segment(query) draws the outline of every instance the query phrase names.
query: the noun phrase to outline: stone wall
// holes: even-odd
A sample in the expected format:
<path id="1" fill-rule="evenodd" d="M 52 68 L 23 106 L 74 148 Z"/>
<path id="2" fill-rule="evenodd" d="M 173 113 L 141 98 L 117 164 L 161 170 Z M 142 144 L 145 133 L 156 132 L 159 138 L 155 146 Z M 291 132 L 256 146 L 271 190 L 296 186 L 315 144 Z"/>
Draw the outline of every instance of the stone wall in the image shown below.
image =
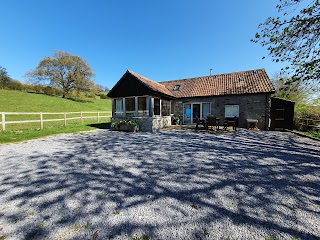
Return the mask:
<path id="1" fill-rule="evenodd" d="M 132 119 L 134 119 L 138 120 L 140 128 L 140 131 L 147 132 L 152 132 L 159 131 L 160 129 L 171 125 L 171 116 L 165 116 L 159 117 L 161 116 L 157 116 L 153 117 L 132 117 Z M 112 121 L 117 118 L 112 118 L 111 121 Z"/>
<path id="2" fill-rule="evenodd" d="M 223 125 L 225 116 L 225 105 L 239 105 L 239 127 L 247 127 L 246 119 L 257 119 L 258 123 L 257 128 L 266 130 L 269 128 L 270 110 L 271 102 L 270 98 L 270 94 L 244 94 L 240 95 L 233 95 L 221 96 L 202 98 L 191 98 L 187 99 L 177 100 L 175 104 L 175 115 L 179 116 L 183 116 L 183 103 L 190 103 L 211 102 L 211 115 L 215 116 L 220 118 L 220 125 Z"/>

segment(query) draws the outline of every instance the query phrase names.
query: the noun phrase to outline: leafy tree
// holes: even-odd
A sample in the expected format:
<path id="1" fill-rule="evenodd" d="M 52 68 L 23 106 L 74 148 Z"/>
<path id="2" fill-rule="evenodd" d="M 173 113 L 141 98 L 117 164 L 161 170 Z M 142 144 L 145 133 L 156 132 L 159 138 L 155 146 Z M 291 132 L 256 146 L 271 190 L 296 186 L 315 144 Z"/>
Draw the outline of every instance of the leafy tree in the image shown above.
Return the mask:
<path id="1" fill-rule="evenodd" d="M 11 82 L 11 79 L 8 74 L 5 68 L 4 68 L 0 66 L 0 88 L 3 89 Z"/>
<path id="2" fill-rule="evenodd" d="M 292 101 L 293 101 L 300 105 L 303 105 L 309 103 L 312 98 L 313 94 L 316 90 L 316 86 L 313 86 L 304 82 L 296 81 L 289 76 L 289 75 L 282 73 L 275 73 L 272 79 L 276 90 L 276 92 L 273 96 Z"/>
<path id="3" fill-rule="evenodd" d="M 72 55 L 66 52 L 60 51 L 56 51 L 53 57 L 46 57 L 42 59 L 36 69 L 25 74 L 34 81 L 38 82 L 39 81 L 47 83 L 53 87 L 61 88 L 63 92 L 62 94 L 64 99 L 70 91 L 75 90 L 78 92 L 83 91 L 89 90 L 93 85 L 93 81 L 90 79 L 95 76 L 89 65 L 83 59 L 78 56 Z"/>
<path id="4" fill-rule="evenodd" d="M 21 91 L 23 89 L 23 85 L 20 81 L 12 79 L 11 79 L 10 83 L 7 84 L 7 88 L 12 90 L 16 90 Z"/>
<path id="5" fill-rule="evenodd" d="M 280 16 L 276 17 L 270 17 L 263 23 L 259 25 L 260 32 L 256 34 L 255 38 L 252 41 L 268 47 L 269 53 L 273 61 L 278 62 L 289 62 L 289 64 L 283 71 L 291 71 L 295 74 L 291 81 L 302 81 L 306 82 L 311 81 L 315 81 L 319 83 L 320 75 L 320 58 L 320 50 L 319 46 L 320 38 L 320 0 L 279 0 L 277 7 Z"/>

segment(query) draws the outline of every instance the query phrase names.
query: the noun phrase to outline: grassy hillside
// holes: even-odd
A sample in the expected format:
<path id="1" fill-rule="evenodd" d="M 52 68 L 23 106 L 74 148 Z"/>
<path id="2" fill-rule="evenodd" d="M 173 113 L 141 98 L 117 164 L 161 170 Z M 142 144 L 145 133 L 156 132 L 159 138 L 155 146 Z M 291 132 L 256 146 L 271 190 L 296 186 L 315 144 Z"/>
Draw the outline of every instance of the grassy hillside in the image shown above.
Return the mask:
<path id="1" fill-rule="evenodd" d="M 42 94 L 27 93 L 18 91 L 6 90 L 0 90 L 0 112 L 61 112 L 84 111 L 111 111 L 111 100 L 107 99 L 89 99 L 90 102 L 78 102 L 67 99 L 64 99 L 60 97 L 50 96 Z"/>
<path id="2" fill-rule="evenodd" d="M 89 112 L 100 112 L 111 111 L 111 99 L 88 99 L 88 102 L 77 102 L 72 100 L 40 94 L 27 93 L 18 91 L 6 90 L 0 90 L 0 112 L 78 112 L 82 111 Z M 109 116 L 100 119 L 100 121 L 97 125 L 97 118 L 84 118 L 82 123 L 81 119 L 70 120 L 66 121 L 68 126 L 64 127 L 64 121 L 56 121 L 44 122 L 44 129 L 40 130 L 40 122 L 32 123 L 6 124 L 6 131 L 1 133 L 1 125 L 0 128 L 0 143 L 21 141 L 61 133 L 76 132 L 98 128 L 104 128 L 109 126 L 110 118 L 110 113 L 100 113 L 100 117 Z M 33 114 L 31 115 L 6 115 L 6 121 L 39 120 L 39 114 Z M 61 114 L 56 115 L 44 115 L 42 119 L 63 119 L 65 115 Z M 79 114 L 68 114 L 66 118 L 78 117 L 81 115 Z M 97 115 L 88 113 L 83 115 L 83 117 Z M 0 121 L 2 121 L 1 116 L 0 114 Z"/>

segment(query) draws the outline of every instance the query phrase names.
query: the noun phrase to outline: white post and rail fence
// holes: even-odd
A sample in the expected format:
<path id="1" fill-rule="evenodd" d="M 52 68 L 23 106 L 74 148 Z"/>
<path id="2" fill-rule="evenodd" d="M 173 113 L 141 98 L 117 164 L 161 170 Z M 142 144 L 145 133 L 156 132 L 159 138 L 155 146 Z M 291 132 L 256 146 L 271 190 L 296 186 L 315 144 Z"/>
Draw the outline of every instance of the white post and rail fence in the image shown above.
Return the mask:
<path id="1" fill-rule="evenodd" d="M 80 112 L 1 112 L 1 130 L 4 131 L 6 130 L 6 125 L 11 124 L 37 123 L 41 124 L 40 125 L 40 129 L 44 129 L 44 123 L 47 122 L 54 122 L 63 121 L 65 128 L 67 125 L 67 121 L 72 120 L 80 119 L 82 124 L 84 123 L 84 119 L 96 119 L 98 123 L 99 122 L 104 118 L 110 118 L 113 112 L 109 111 L 91 112 L 86 112 L 82 111 Z M 37 119 L 26 120 L 22 120 L 8 121 L 6 119 L 7 116 L 11 116 L 14 115 L 19 115 L 17 116 L 26 115 L 31 115 L 38 116 Z M 51 119 L 53 118 L 46 119 L 43 117 L 47 115 L 58 115 L 62 116 L 63 114 L 63 118 L 59 118 Z M 68 117 L 68 115 L 73 115 L 72 117 Z"/>

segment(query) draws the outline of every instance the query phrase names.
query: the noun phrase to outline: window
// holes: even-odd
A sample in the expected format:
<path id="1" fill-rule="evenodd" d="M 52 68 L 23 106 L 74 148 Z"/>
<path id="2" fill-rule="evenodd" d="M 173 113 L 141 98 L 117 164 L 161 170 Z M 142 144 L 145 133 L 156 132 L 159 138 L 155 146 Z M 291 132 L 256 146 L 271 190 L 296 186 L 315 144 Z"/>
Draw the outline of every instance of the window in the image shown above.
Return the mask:
<path id="1" fill-rule="evenodd" d="M 138 97 L 138 115 L 141 116 L 145 116 L 149 115 L 149 111 L 147 111 L 146 101 L 146 97 Z"/>
<path id="2" fill-rule="evenodd" d="M 115 114 L 116 116 L 123 115 L 123 99 L 115 99 Z"/>
<path id="3" fill-rule="evenodd" d="M 202 103 L 202 119 L 207 119 L 207 118 L 210 114 L 210 103 Z"/>
<path id="4" fill-rule="evenodd" d="M 129 116 L 134 116 L 135 114 L 135 98 L 133 97 L 129 98 L 127 98 L 125 99 L 126 115 Z"/>
<path id="5" fill-rule="evenodd" d="M 180 85 L 175 85 L 173 89 L 173 91 L 178 91 L 180 89 Z"/>
<path id="6" fill-rule="evenodd" d="M 171 112 L 169 113 L 174 114 L 175 112 L 175 101 L 172 101 L 170 102 L 171 106 Z"/>
<path id="7" fill-rule="evenodd" d="M 225 117 L 228 118 L 239 117 L 239 105 L 225 105 Z"/>
<path id="8" fill-rule="evenodd" d="M 160 115 L 160 99 L 156 98 L 154 100 L 154 115 Z"/>
<path id="9" fill-rule="evenodd" d="M 169 116 L 170 114 L 170 101 L 164 100 L 162 100 L 161 103 L 162 107 L 161 105 L 161 110 L 162 116 Z"/>

